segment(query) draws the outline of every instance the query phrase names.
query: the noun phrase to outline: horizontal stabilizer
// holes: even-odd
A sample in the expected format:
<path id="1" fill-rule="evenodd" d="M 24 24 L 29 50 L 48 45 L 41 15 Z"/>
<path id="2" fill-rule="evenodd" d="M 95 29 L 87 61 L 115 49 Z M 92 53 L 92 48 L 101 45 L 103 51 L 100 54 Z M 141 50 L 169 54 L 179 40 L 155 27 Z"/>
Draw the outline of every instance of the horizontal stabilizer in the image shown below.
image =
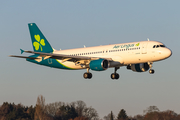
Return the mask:
<path id="1" fill-rule="evenodd" d="M 9 55 L 9 57 L 12 57 L 23 58 L 35 59 L 39 59 L 40 58 L 31 57 L 21 56 Z"/>

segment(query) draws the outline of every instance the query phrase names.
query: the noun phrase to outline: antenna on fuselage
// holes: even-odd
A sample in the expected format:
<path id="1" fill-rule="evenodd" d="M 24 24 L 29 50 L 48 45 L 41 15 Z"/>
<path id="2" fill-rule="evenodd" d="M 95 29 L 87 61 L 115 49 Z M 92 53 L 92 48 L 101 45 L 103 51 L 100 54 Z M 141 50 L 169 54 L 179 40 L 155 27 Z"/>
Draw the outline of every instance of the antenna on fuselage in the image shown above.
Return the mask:
<path id="1" fill-rule="evenodd" d="M 149 38 L 146 39 L 149 41 Z"/>
<path id="2" fill-rule="evenodd" d="M 84 47 L 85 48 L 86 48 L 85 44 Z"/>

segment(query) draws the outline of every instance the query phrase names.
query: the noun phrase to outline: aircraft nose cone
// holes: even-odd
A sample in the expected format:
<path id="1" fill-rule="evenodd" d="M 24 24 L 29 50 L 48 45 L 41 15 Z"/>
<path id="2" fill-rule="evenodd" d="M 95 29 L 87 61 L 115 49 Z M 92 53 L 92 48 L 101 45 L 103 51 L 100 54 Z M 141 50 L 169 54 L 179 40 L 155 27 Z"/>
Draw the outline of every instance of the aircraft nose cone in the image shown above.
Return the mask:
<path id="1" fill-rule="evenodd" d="M 170 49 L 166 49 L 165 53 L 167 57 L 167 58 L 171 56 L 172 55 L 172 51 Z"/>

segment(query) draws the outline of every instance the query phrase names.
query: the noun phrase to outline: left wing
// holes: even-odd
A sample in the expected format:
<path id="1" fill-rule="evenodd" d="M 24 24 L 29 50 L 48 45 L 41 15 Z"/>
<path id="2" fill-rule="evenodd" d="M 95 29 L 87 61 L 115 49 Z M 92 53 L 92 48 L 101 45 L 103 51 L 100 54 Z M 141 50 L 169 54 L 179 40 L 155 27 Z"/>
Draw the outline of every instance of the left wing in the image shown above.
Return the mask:
<path id="1" fill-rule="evenodd" d="M 109 61 L 113 61 L 112 60 L 111 58 L 107 58 L 95 57 L 81 56 L 74 56 L 62 54 L 58 54 L 48 53 L 41 52 L 27 51 L 23 51 L 23 52 L 36 54 L 41 55 L 38 57 L 44 57 L 44 60 L 50 58 L 62 60 L 63 62 L 68 61 L 76 62 L 82 60 L 96 60 L 102 58 L 100 59 L 105 59 Z M 30 57 L 18 56 L 11 55 L 10 57 L 15 57 L 26 58 L 30 58 L 31 59 Z M 31 58 L 33 59 L 35 59 L 35 58 Z"/>

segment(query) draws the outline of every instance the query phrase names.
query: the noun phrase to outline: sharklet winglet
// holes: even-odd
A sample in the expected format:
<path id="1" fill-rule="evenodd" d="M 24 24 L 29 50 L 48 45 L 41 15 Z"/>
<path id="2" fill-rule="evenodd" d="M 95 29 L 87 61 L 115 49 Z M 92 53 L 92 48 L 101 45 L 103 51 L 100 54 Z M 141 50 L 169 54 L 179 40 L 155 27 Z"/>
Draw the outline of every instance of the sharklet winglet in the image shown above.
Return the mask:
<path id="1" fill-rule="evenodd" d="M 21 50 L 21 54 L 25 53 L 24 52 L 24 50 L 20 49 Z"/>

